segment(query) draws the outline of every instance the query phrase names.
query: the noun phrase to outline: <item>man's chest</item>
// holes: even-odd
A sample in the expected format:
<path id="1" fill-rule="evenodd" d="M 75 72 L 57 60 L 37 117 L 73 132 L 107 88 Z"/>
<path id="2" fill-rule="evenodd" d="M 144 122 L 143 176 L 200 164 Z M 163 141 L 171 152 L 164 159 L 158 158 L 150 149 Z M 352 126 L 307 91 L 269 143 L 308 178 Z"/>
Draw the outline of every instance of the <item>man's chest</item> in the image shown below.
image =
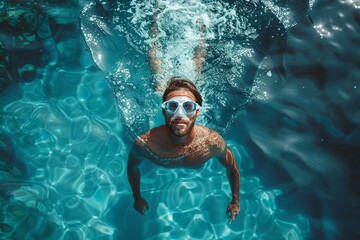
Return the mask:
<path id="1" fill-rule="evenodd" d="M 166 167 L 188 167 L 195 168 L 200 167 L 208 160 L 213 157 L 210 150 L 209 146 L 204 145 L 195 143 L 188 146 L 169 146 L 165 144 L 150 144 L 145 148 L 147 148 L 145 157 L 153 162 Z"/>

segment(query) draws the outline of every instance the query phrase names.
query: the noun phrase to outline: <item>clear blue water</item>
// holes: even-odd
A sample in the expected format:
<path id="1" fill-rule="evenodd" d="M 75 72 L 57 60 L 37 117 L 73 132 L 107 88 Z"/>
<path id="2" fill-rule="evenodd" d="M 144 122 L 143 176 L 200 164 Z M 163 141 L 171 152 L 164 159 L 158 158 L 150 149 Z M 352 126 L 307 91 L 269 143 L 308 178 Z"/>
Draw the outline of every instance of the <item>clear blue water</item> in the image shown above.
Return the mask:
<path id="1" fill-rule="evenodd" d="M 360 2 L 347 0 L 328 1 L 324 0 L 310 1 L 238 1 L 236 5 L 219 1 L 169 1 L 159 3 L 136 1 L 126 2 L 106 1 L 90 4 L 85 1 L 42 1 L 17 3 L 0 2 L 0 89 L 0 239 L 292 239 L 359 239 L 360 185 L 360 93 L 360 47 Z M 148 49 L 153 39 L 148 34 L 154 12 L 161 9 L 158 19 L 162 32 L 158 37 L 163 49 L 162 59 L 170 73 L 196 78 L 190 52 L 200 39 L 205 39 L 208 50 L 202 76 L 198 77 L 197 83 L 205 98 L 206 107 L 197 123 L 214 128 L 222 134 L 234 151 L 241 173 L 241 213 L 231 225 L 226 220 L 225 210 L 230 198 L 230 188 L 223 168 L 215 161 L 211 161 L 199 170 L 159 168 L 149 163 L 142 165 L 142 195 L 149 201 L 150 211 L 144 218 L 132 208 L 133 201 L 125 170 L 128 153 L 134 136 L 164 122 L 159 109 L 161 93 L 154 90 L 153 79 L 148 62 Z M 206 26 L 206 34 L 202 35 L 195 31 L 199 15 Z"/>

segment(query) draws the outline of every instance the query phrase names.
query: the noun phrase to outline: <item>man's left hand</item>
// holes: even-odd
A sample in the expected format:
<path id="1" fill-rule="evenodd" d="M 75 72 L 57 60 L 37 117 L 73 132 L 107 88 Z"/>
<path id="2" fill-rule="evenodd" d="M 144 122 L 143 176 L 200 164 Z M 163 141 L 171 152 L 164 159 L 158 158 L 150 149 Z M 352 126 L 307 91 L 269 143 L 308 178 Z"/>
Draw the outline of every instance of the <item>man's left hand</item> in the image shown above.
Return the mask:
<path id="1" fill-rule="evenodd" d="M 233 223 L 232 222 L 237 216 L 240 210 L 240 208 L 239 203 L 234 202 L 230 202 L 228 205 L 226 213 L 228 217 L 229 223 Z"/>

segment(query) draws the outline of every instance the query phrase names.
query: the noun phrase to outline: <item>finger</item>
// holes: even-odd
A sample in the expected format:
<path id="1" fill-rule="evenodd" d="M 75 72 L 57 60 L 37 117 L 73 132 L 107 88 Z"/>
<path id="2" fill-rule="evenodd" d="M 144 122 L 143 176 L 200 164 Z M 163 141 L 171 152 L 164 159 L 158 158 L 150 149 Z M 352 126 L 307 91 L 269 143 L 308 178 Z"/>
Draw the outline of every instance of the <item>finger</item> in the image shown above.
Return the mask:
<path id="1" fill-rule="evenodd" d="M 229 222 L 231 223 L 233 219 L 232 215 L 232 211 L 228 209 L 226 212 L 227 217 Z"/>
<path id="2" fill-rule="evenodd" d="M 149 212 L 149 207 L 147 204 L 145 207 L 144 205 L 143 211 L 143 215 L 145 215 L 145 217 L 148 210 Z"/>
<path id="3" fill-rule="evenodd" d="M 230 209 L 227 209 L 226 211 L 226 215 L 229 217 L 231 217 L 232 214 Z"/>
<path id="4" fill-rule="evenodd" d="M 230 224 L 234 221 L 237 216 L 237 213 L 234 212 L 228 209 L 226 213 L 227 213 L 227 216 Z"/>
<path id="5" fill-rule="evenodd" d="M 235 212 L 232 216 L 232 220 L 230 221 L 234 221 L 236 218 L 238 214 L 236 213 Z"/>
<path id="6" fill-rule="evenodd" d="M 232 214 L 230 218 L 229 219 L 229 223 L 232 223 L 234 221 L 235 217 L 233 214 Z"/>
<path id="7" fill-rule="evenodd" d="M 139 208 L 138 212 L 143 215 L 146 215 L 144 209 L 140 210 Z"/>

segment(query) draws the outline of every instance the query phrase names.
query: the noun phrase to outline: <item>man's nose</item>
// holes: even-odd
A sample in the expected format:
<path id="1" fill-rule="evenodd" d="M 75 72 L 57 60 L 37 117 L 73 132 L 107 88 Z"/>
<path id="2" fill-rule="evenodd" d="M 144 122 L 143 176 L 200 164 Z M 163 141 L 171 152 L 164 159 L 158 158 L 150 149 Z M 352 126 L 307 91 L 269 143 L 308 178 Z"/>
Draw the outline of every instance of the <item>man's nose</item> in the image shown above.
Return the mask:
<path id="1" fill-rule="evenodd" d="M 180 106 L 177 110 L 174 115 L 175 119 L 187 118 L 187 116 L 182 107 Z"/>

